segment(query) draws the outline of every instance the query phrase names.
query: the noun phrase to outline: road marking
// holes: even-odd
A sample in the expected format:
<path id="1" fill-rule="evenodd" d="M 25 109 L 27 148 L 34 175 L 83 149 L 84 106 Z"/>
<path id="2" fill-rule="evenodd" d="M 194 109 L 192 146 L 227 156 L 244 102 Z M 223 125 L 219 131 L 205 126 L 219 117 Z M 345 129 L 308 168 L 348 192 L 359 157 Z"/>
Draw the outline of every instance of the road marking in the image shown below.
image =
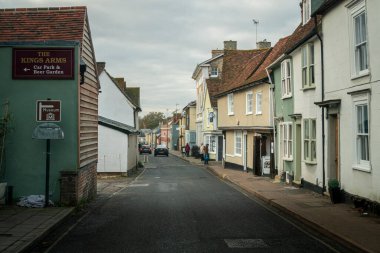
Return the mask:
<path id="1" fill-rule="evenodd" d="M 149 186 L 149 184 L 131 184 L 127 187 L 145 187 Z"/>
<path id="2" fill-rule="evenodd" d="M 269 246 L 261 239 L 224 239 L 225 242 L 229 248 L 243 248 L 247 249 L 260 248 L 269 248 Z"/>

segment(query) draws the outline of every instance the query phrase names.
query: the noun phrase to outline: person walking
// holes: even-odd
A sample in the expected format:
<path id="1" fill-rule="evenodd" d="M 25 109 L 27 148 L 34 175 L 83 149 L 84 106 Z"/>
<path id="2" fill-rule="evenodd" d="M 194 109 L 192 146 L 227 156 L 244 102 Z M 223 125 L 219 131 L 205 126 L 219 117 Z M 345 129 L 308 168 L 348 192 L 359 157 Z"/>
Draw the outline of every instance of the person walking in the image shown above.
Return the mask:
<path id="1" fill-rule="evenodd" d="M 187 143 L 185 147 L 185 152 L 187 157 L 189 157 L 190 147 L 191 146 Z"/>
<path id="2" fill-rule="evenodd" d="M 205 165 L 208 164 L 209 158 L 209 150 L 208 148 L 209 144 L 205 144 L 207 145 L 204 147 L 204 163 Z"/>
<path id="3" fill-rule="evenodd" d="M 200 150 L 200 155 L 201 161 L 204 161 L 204 151 L 205 145 L 204 147 L 203 143 L 201 143 Z"/>

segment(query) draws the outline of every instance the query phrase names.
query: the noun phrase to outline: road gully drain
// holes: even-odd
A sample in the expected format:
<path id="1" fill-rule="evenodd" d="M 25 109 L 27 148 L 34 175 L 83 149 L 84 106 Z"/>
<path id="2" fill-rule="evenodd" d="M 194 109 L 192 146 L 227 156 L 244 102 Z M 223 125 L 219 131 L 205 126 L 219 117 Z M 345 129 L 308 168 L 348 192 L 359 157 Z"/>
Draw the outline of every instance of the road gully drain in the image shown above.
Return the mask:
<path id="1" fill-rule="evenodd" d="M 269 246 L 261 239 L 226 239 L 224 240 L 229 248 L 268 248 Z"/>

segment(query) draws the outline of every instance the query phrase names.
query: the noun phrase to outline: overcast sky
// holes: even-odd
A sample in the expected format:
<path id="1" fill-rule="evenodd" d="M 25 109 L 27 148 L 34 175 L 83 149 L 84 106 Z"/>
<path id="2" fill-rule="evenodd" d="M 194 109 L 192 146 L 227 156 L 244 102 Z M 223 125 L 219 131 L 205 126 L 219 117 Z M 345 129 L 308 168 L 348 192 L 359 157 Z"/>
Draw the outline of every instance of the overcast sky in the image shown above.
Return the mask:
<path id="1" fill-rule="evenodd" d="M 300 22 L 300 13 L 299 0 L 75 0 L 66 0 L 62 1 L 50 0 L 0 0 L 0 8 L 33 7 L 81 6 L 87 6 L 93 42 L 97 61 L 106 61 L 106 69 L 113 77 L 124 77 L 130 87 L 141 86 L 141 105 L 144 115 L 151 111 L 172 112 L 176 109 L 180 110 L 196 97 L 195 90 L 195 82 L 192 78 L 192 74 L 197 64 L 210 58 L 212 49 L 223 49 L 223 40 L 237 40 L 238 49 L 254 49 L 256 40 L 256 27 L 251 19 L 258 20 L 258 41 L 266 39 L 274 44 L 281 38 L 290 34 Z"/>

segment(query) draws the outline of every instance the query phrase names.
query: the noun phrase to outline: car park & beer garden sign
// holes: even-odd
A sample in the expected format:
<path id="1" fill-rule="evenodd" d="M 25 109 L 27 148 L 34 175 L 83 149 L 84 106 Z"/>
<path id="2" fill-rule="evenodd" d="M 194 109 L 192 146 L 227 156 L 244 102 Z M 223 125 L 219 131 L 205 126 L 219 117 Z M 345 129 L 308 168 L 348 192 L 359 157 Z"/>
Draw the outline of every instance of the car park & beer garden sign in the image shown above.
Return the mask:
<path id="1" fill-rule="evenodd" d="M 74 48 L 13 48 L 13 58 L 12 71 L 13 79 L 45 79 L 49 80 L 64 79 L 74 79 Z"/>

